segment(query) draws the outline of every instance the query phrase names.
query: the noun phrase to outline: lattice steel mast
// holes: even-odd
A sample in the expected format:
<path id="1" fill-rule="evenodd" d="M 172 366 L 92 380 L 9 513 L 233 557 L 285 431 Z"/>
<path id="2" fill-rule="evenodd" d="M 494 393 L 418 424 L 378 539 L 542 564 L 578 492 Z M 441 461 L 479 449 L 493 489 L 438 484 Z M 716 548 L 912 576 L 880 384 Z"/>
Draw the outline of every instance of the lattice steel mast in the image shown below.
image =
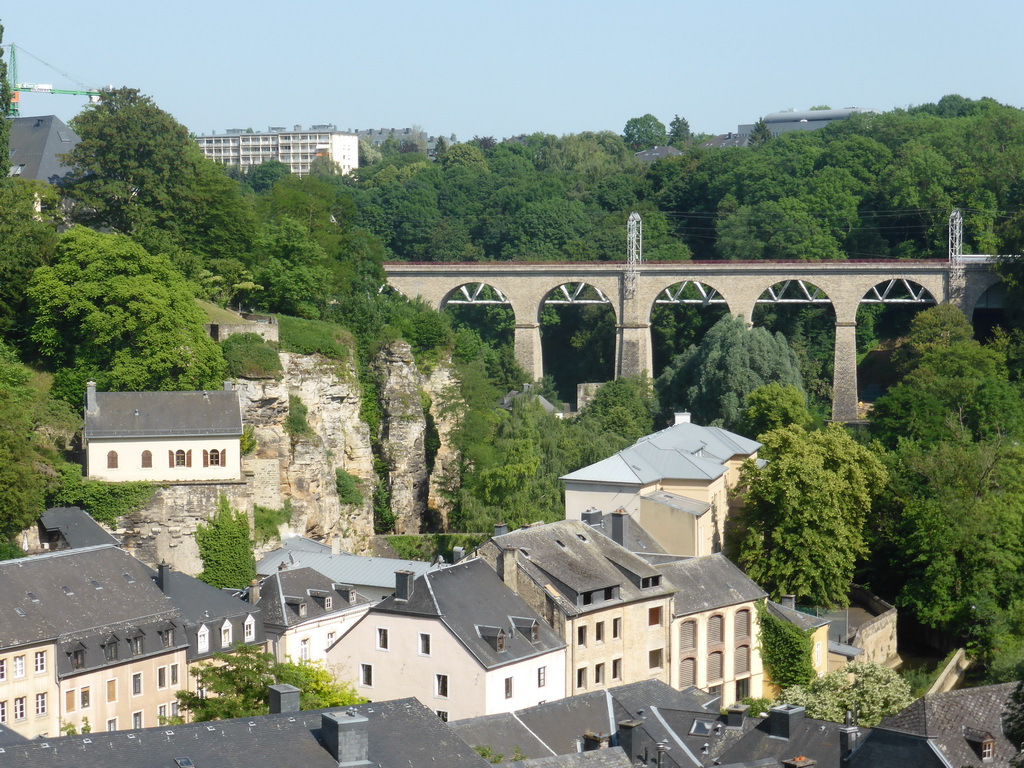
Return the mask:
<path id="1" fill-rule="evenodd" d="M 953 209 L 949 218 L 948 247 L 950 301 L 958 306 L 962 304 L 966 288 L 966 279 L 962 249 L 962 233 L 963 221 L 962 212 L 958 209 Z"/>

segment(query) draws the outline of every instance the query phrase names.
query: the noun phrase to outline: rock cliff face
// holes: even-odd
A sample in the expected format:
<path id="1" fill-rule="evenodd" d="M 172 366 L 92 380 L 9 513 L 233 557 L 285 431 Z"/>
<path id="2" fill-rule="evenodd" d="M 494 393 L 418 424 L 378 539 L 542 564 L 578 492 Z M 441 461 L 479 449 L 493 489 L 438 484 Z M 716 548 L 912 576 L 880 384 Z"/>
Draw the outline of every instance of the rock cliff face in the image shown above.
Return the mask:
<path id="1" fill-rule="evenodd" d="M 125 546 L 150 564 L 165 561 L 177 569 L 194 575 L 203 569 L 193 532 L 214 513 L 218 497 L 223 493 L 234 507 L 252 516 L 254 505 L 279 509 L 289 500 L 294 511 L 291 521 L 281 527 L 281 534 L 298 534 L 325 541 L 337 536 L 343 549 L 355 552 L 368 552 L 373 534 L 373 490 L 378 483 L 369 426 L 360 417 L 362 394 L 354 364 L 319 357 L 280 353 L 283 370 L 281 379 L 237 380 L 244 424 L 253 426 L 258 448 L 243 460 L 243 482 L 183 484 L 161 487 L 148 508 L 119 521 L 119 534 Z M 421 395 L 427 392 L 436 413 L 458 387 L 448 368 L 438 367 L 427 378 L 418 372 L 408 343 L 396 342 L 386 346 L 372 364 L 382 411 L 380 451 L 387 469 L 386 482 L 398 533 L 418 533 L 427 514 L 428 498 L 442 521 L 447 521 L 447 501 L 438 494 L 442 476 L 457 464 L 447 439 L 455 423 L 443 415 L 434 416 L 441 440 L 432 477 L 428 477 L 425 450 L 426 421 Z M 295 438 L 285 430 L 290 396 L 297 396 L 308 409 L 307 419 L 313 435 Z M 363 500 L 358 506 L 339 502 L 335 474 L 339 468 L 358 478 Z"/>

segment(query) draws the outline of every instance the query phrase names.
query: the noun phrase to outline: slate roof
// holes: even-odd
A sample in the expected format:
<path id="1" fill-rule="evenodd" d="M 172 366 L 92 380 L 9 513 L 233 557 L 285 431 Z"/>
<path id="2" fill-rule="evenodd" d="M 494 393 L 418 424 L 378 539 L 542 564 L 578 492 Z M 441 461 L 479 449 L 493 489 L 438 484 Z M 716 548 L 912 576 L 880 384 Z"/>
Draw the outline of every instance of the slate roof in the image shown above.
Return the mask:
<path id="1" fill-rule="evenodd" d="M 339 709 L 277 714 L 129 731 L 100 732 L 84 735 L 31 741 L 20 747 L 5 747 L 0 756 L 0 765 L 26 768 L 176 768 L 185 757 L 197 768 L 250 768 L 258 766 L 317 768 L 336 768 L 339 764 L 321 742 L 322 713 L 353 710 L 367 719 L 368 757 L 370 765 L 388 768 L 439 766 L 446 768 L 487 768 L 490 764 L 478 755 L 431 711 L 411 698 L 381 703 L 377 702 Z"/>
<path id="2" fill-rule="evenodd" d="M 286 563 L 289 569 L 303 567 L 312 568 L 335 582 L 360 586 L 395 589 L 395 571 L 408 570 L 419 576 L 438 568 L 430 563 L 390 558 L 366 557 L 346 553 L 332 554 L 330 547 L 299 537 L 284 539 L 281 547 L 265 555 L 257 565 L 258 574 L 265 575 L 276 573 L 281 563 Z"/>
<path id="3" fill-rule="evenodd" d="M 664 584 L 642 590 L 641 579 L 645 577 L 661 577 L 661 572 L 643 559 L 581 521 L 566 520 L 542 525 L 530 525 L 493 538 L 488 542 L 502 550 L 518 548 L 518 566 L 554 599 L 560 610 L 570 617 L 608 606 L 607 602 L 584 606 L 580 598 L 585 592 L 618 587 L 618 602 L 627 602 L 664 596 L 673 591 Z"/>
<path id="4" fill-rule="evenodd" d="M 726 473 L 725 462 L 734 457 L 751 455 L 761 447 L 759 443 L 723 429 L 683 422 L 644 437 L 631 446 L 608 458 L 563 476 L 561 480 L 619 484 L 649 484 L 665 479 L 711 481 Z"/>
<path id="5" fill-rule="evenodd" d="M 1007 765 L 1017 752 L 1003 734 L 1001 716 L 1016 683 L 1006 683 L 925 695 L 900 712 L 884 719 L 878 728 L 934 740 L 938 749 L 952 765 L 957 766 L 980 763 L 980 743 L 976 742 L 984 734 L 990 734 L 995 742 L 994 758 L 990 765 Z"/>
<path id="6" fill-rule="evenodd" d="M 641 556 L 646 560 L 651 556 L 663 556 L 678 559 L 679 555 L 669 555 L 661 546 L 634 518 L 630 517 L 625 521 L 625 528 L 623 534 L 623 546 L 630 551 Z M 588 512 L 589 520 L 585 517 L 584 522 L 594 530 L 613 540 L 613 525 L 614 513 L 605 513 L 599 510 L 593 509 Z"/>
<path id="7" fill-rule="evenodd" d="M 71 151 L 80 141 L 79 136 L 55 115 L 29 117 L 19 117 L 11 120 L 10 145 L 10 176 L 55 183 L 71 172 L 70 167 L 64 165 L 58 156 Z"/>
<path id="8" fill-rule="evenodd" d="M 768 594 L 721 553 L 708 555 L 681 560 L 658 567 L 668 581 L 678 590 L 674 596 L 674 616 L 682 616 L 762 599 Z"/>
<path id="9" fill-rule="evenodd" d="M 660 490 L 642 496 L 643 500 L 660 504 L 692 515 L 697 518 L 711 510 L 711 504 L 686 497 L 666 491 Z"/>
<path id="10" fill-rule="evenodd" d="M 674 147 L 668 146 L 657 146 L 649 149 L 634 153 L 635 158 L 643 162 L 653 162 L 670 157 L 682 155 L 683 153 Z"/>
<path id="11" fill-rule="evenodd" d="M 546 757 L 529 760 L 508 762 L 506 755 L 506 763 L 514 768 L 629 768 L 633 765 L 620 747 L 612 747 L 606 749 L 589 751 L 572 754 Z"/>
<path id="12" fill-rule="evenodd" d="M 78 507 L 58 507 L 47 509 L 41 516 L 40 523 L 47 532 L 59 535 L 70 549 L 103 545 L 118 545 L 117 540 L 86 512 Z"/>
<path id="13" fill-rule="evenodd" d="M 512 712 L 465 719 L 450 723 L 451 729 L 472 745 L 486 745 L 508 757 L 518 749 L 530 759 L 577 753 L 580 741 L 588 734 L 614 735 L 620 721 L 641 718 L 654 725 L 657 719 L 651 716 L 656 711 L 675 709 L 688 710 L 695 716 L 718 718 L 718 699 L 694 688 L 678 691 L 659 681 L 649 680 L 583 694 Z M 652 754 L 655 741 L 650 740 Z"/>
<path id="14" fill-rule="evenodd" d="M 262 644 L 266 638 L 260 608 L 252 606 L 231 592 L 215 588 L 189 575 L 161 566 L 159 570 L 147 569 L 153 575 L 158 586 L 178 610 L 189 641 L 187 656 L 189 662 L 209 657 L 215 652 L 225 652 L 244 642 L 244 624 L 248 616 L 252 615 L 255 621 L 255 636 L 247 643 Z M 206 625 L 212 634 L 208 652 L 199 653 L 197 635 L 201 625 Z M 232 643 L 227 649 L 220 644 L 220 631 L 225 621 L 230 621 L 232 628 Z"/>
<path id="15" fill-rule="evenodd" d="M 778 618 L 793 624 L 802 630 L 806 631 L 818 628 L 829 624 L 828 619 L 811 615 L 769 600 L 766 605 L 768 612 Z"/>
<path id="16" fill-rule="evenodd" d="M 265 627 L 284 628 L 297 625 L 312 619 L 345 612 L 358 605 L 368 603 L 369 600 L 347 586 L 336 582 L 312 568 L 299 568 L 279 571 L 265 578 L 260 585 L 260 597 L 257 607 L 261 609 Z M 326 608 L 325 596 L 332 597 L 332 608 Z M 306 604 L 305 616 L 300 616 L 299 604 Z"/>
<path id="17" fill-rule="evenodd" d="M 845 768 L 906 768 L 910 766 L 917 768 L 955 768 L 960 768 L 961 763 L 949 763 L 945 758 L 934 741 L 923 737 L 889 730 L 881 726 L 876 726 L 863 739 L 861 744 L 853 751 Z M 980 765 L 981 761 L 976 757 L 973 762 L 965 765 Z M 985 765 L 1008 765 L 1003 763 L 985 763 Z"/>
<path id="18" fill-rule="evenodd" d="M 50 553 L 0 563 L 0 642 L 5 648 L 44 641 L 57 642 L 57 672 L 59 678 L 129 659 L 128 638 L 139 632 L 145 637 L 143 657 L 169 652 L 158 641 L 158 632 L 171 627 L 181 629 L 180 612 L 152 581 L 148 569 L 128 553 L 113 546 L 106 545 Z M 118 644 L 120 661 L 106 662 L 101 647 L 113 639 Z M 85 666 L 71 669 L 72 650 L 85 650 Z M 176 636 L 175 648 L 184 646 L 183 632 Z"/>
<path id="19" fill-rule="evenodd" d="M 120 437 L 125 438 L 176 436 L 240 436 L 243 430 L 238 395 L 235 391 L 216 390 L 189 392 L 95 392 L 96 409 L 91 410 L 87 407 L 85 413 L 85 439 Z"/>
<path id="20" fill-rule="evenodd" d="M 722 765 L 772 758 L 782 761 L 798 756 L 805 756 L 816 761 L 816 768 L 840 768 L 839 729 L 844 727 L 837 723 L 807 718 L 800 706 L 800 713 L 790 719 L 791 729 L 787 739 L 773 734 L 773 719 L 776 715 L 774 707 L 769 713 L 769 718 L 754 721 L 754 727 L 746 730 L 738 740 L 721 754 L 720 761 Z"/>
<path id="21" fill-rule="evenodd" d="M 406 602 L 393 595 L 372 608 L 369 615 L 376 613 L 402 614 L 432 618 L 442 622 L 485 669 L 492 669 L 564 648 L 566 644 L 519 595 L 507 588 L 498 576 L 484 561 L 473 558 L 441 570 L 430 572 L 414 580 L 412 593 Z M 505 651 L 499 651 L 490 633 L 499 628 L 505 633 Z M 534 623 L 537 628 L 537 641 L 531 640 L 531 628 Z"/>

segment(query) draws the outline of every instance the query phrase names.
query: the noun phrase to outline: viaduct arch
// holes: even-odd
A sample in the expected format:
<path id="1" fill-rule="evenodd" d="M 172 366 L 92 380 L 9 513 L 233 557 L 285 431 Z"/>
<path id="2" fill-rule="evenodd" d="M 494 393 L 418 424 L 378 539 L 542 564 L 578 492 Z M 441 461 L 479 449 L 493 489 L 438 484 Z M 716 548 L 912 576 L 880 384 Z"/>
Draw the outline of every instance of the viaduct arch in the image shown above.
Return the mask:
<path id="1" fill-rule="evenodd" d="M 584 284 L 593 288 L 602 303 L 609 303 L 616 317 L 615 376 L 652 374 L 651 313 L 657 301 L 698 301 L 669 290 L 681 283 L 697 284 L 701 303 L 725 303 L 730 313 L 751 322 L 757 302 L 830 302 L 835 313 L 833 420 L 846 421 L 857 419 L 856 318 L 860 303 L 956 303 L 970 318 L 979 299 L 999 278 L 990 270 L 991 257 L 968 257 L 962 271 L 951 270 L 948 260 L 937 261 L 653 262 L 638 265 L 635 283 L 629 291 L 622 262 L 531 263 L 385 263 L 389 285 L 410 298 L 418 296 L 439 310 L 449 303 L 498 303 L 510 306 L 515 315 L 515 351 L 518 362 L 537 380 L 543 375 L 539 316 L 545 299 L 562 286 L 572 286 L 560 294 L 562 303 L 573 302 L 575 287 Z M 787 282 L 797 287 L 784 296 L 769 289 Z M 823 296 L 811 294 L 810 285 L 819 288 Z M 490 291 L 479 291 L 482 285 L 490 286 Z"/>

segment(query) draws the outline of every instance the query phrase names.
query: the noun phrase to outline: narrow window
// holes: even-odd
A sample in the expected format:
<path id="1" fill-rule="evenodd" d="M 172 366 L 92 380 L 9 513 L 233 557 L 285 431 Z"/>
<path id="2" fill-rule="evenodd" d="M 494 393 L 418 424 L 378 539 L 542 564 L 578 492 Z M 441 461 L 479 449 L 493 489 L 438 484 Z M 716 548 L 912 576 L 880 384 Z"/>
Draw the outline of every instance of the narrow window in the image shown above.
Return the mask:
<path id="1" fill-rule="evenodd" d="M 722 679 L 723 653 L 716 651 L 708 655 L 708 681 L 716 681 Z"/>
<path id="2" fill-rule="evenodd" d="M 192 465 L 192 451 L 191 449 L 186 452 L 185 457 L 185 466 L 190 469 Z"/>
<path id="3" fill-rule="evenodd" d="M 621 636 L 621 618 L 614 618 L 612 624 L 612 635 L 613 639 L 619 639 Z"/>
<path id="4" fill-rule="evenodd" d="M 696 648 L 696 621 L 690 620 L 682 623 L 680 627 L 680 650 L 690 650 Z"/>
<path id="5" fill-rule="evenodd" d="M 382 650 L 389 650 L 389 642 L 388 629 L 384 628 L 377 628 L 377 649 Z"/>
<path id="6" fill-rule="evenodd" d="M 737 612 L 734 621 L 734 631 L 735 639 L 738 643 L 750 637 L 750 611 L 746 609 Z"/>
<path id="7" fill-rule="evenodd" d="M 587 671 L 585 666 L 581 668 L 577 669 L 576 678 L 576 686 L 578 689 L 582 689 L 586 688 L 587 680 Z"/>
<path id="8" fill-rule="evenodd" d="M 707 641 L 709 645 L 717 645 L 722 643 L 723 639 L 723 617 L 720 615 L 714 615 L 708 619 L 708 637 Z"/>
<path id="9" fill-rule="evenodd" d="M 221 455 L 220 451 L 216 449 L 212 449 L 209 454 L 209 462 L 210 466 L 221 466 Z"/>
<path id="10" fill-rule="evenodd" d="M 179 449 L 175 452 L 174 457 L 174 467 L 186 467 L 186 454 L 184 450 Z"/>
<path id="11" fill-rule="evenodd" d="M 506 677 L 504 681 L 505 697 L 507 699 L 511 699 L 513 696 L 513 677 Z"/>
<path id="12" fill-rule="evenodd" d="M 662 610 L 661 606 L 649 608 L 649 626 L 660 626 L 662 622 Z"/>
<path id="13" fill-rule="evenodd" d="M 604 641 L 604 622 L 597 622 L 595 625 L 595 631 L 594 635 L 595 642 L 599 643 Z"/>
<path id="14" fill-rule="evenodd" d="M 736 650 L 734 658 L 734 675 L 740 675 L 750 672 L 750 650 L 749 646 L 739 646 Z"/>
<path id="15" fill-rule="evenodd" d="M 0 701 L 0 723 L 6 723 L 8 719 L 7 708 L 7 701 Z"/>
<path id="16" fill-rule="evenodd" d="M 73 689 L 65 692 L 65 711 L 69 713 L 76 711 L 77 699 L 77 691 Z"/>
<path id="17" fill-rule="evenodd" d="M 104 651 L 104 655 L 107 661 L 114 661 L 118 659 L 118 648 L 116 640 L 112 640 L 112 641 L 103 646 Z"/>
<path id="18" fill-rule="evenodd" d="M 42 673 L 46 671 L 46 651 L 39 651 L 34 653 L 34 667 L 36 673 Z"/>
<path id="19" fill-rule="evenodd" d="M 595 665 L 594 674 L 594 680 L 595 684 L 599 685 L 604 682 L 604 672 L 605 666 L 602 662 Z"/>
<path id="20" fill-rule="evenodd" d="M 117 730 L 117 718 L 107 719 L 107 731 L 112 732 Z"/>
<path id="21" fill-rule="evenodd" d="M 117 679 L 112 679 L 107 681 L 107 702 L 109 703 L 116 702 L 118 697 L 117 692 Z"/>
<path id="22" fill-rule="evenodd" d="M 622 658 L 618 658 L 612 660 L 612 680 L 622 680 Z"/>
<path id="23" fill-rule="evenodd" d="M 7 680 L 7 659 L 0 659 L 0 682 L 3 682 Z"/>
<path id="24" fill-rule="evenodd" d="M 247 643 L 255 640 L 255 621 L 252 616 L 248 616 L 244 624 L 244 639 Z"/>
<path id="25" fill-rule="evenodd" d="M 167 687 L 167 667 L 158 667 L 158 675 L 157 685 L 158 689 L 163 689 Z"/>
<path id="26" fill-rule="evenodd" d="M 202 453 L 203 459 L 203 467 L 209 467 L 210 465 L 209 450 L 204 449 Z"/>
<path id="27" fill-rule="evenodd" d="M 310 657 L 310 642 L 309 638 L 303 638 L 300 642 L 300 651 L 299 655 L 301 661 L 309 661 Z"/>
<path id="28" fill-rule="evenodd" d="M 47 715 L 47 693 L 37 693 L 35 697 L 35 712 L 37 716 Z"/>
<path id="29" fill-rule="evenodd" d="M 371 664 L 360 664 L 360 684 L 367 687 L 372 687 L 373 683 L 373 668 Z"/>
<path id="30" fill-rule="evenodd" d="M 25 677 L 25 656 L 14 656 L 13 673 L 14 678 L 21 678 Z"/>
<path id="31" fill-rule="evenodd" d="M 541 666 L 543 667 L 538 668 L 538 680 L 537 684 L 539 688 L 546 686 L 546 666 Z"/>
<path id="32" fill-rule="evenodd" d="M 134 673 L 132 676 L 132 696 L 138 696 L 142 694 L 142 673 Z"/>
<path id="33" fill-rule="evenodd" d="M 133 713 L 132 718 L 132 725 L 133 729 L 141 729 L 143 726 L 143 714 L 141 711 Z"/>
<path id="34" fill-rule="evenodd" d="M 141 457 L 141 468 L 146 469 L 152 468 L 152 453 L 148 450 L 143 450 Z"/>
<path id="35" fill-rule="evenodd" d="M 435 674 L 435 695 L 439 697 L 448 697 L 449 693 L 448 679 L 448 675 L 444 674 Z"/>
<path id="36" fill-rule="evenodd" d="M 116 451 L 109 451 L 107 454 L 107 469 L 118 469 L 118 455 Z"/>
<path id="37" fill-rule="evenodd" d="M 27 717 L 26 697 L 19 697 L 14 699 L 14 720 L 23 720 Z"/>
<path id="38" fill-rule="evenodd" d="M 691 657 L 682 659 L 680 663 L 679 684 L 681 689 L 696 685 L 696 659 Z"/>
<path id="39" fill-rule="evenodd" d="M 172 664 L 170 667 L 170 682 L 172 686 L 177 685 L 179 677 L 178 674 L 178 664 Z"/>
<path id="40" fill-rule="evenodd" d="M 209 651 L 209 631 L 205 625 L 200 628 L 197 637 L 198 652 L 203 653 Z"/>
<path id="41" fill-rule="evenodd" d="M 431 638 L 430 634 L 424 633 L 419 633 L 419 654 L 425 656 L 431 656 Z"/>
<path id="42" fill-rule="evenodd" d="M 232 627 L 228 621 L 225 622 L 221 629 L 221 648 L 227 648 L 232 642 L 233 636 Z"/>
<path id="43" fill-rule="evenodd" d="M 587 626 L 580 626 L 577 630 L 577 644 L 580 646 L 586 646 L 587 638 Z"/>

